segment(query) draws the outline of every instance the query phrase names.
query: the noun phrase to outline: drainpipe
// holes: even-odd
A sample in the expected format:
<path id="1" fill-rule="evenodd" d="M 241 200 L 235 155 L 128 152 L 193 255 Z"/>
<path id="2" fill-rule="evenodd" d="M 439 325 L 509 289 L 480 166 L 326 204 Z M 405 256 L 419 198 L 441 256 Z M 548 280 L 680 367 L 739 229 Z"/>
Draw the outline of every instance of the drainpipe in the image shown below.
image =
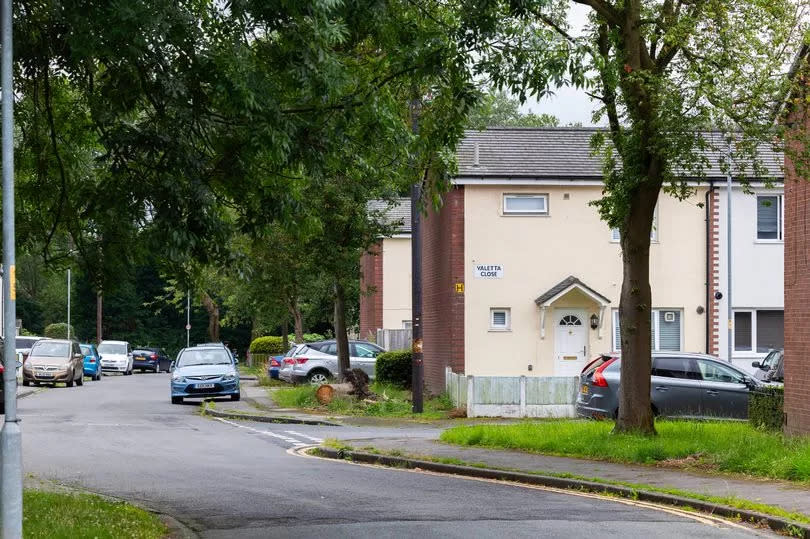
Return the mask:
<path id="1" fill-rule="evenodd" d="M 711 354 L 710 347 L 711 334 L 713 321 L 710 315 L 710 306 L 713 301 L 710 293 L 711 287 L 712 271 L 712 258 L 711 245 L 712 223 L 713 218 L 709 201 L 715 189 L 713 180 L 709 180 L 709 188 L 705 195 L 705 201 L 704 205 L 706 214 L 705 223 L 706 221 L 706 280 L 705 284 L 706 288 L 706 325 L 705 348 L 707 354 Z"/>

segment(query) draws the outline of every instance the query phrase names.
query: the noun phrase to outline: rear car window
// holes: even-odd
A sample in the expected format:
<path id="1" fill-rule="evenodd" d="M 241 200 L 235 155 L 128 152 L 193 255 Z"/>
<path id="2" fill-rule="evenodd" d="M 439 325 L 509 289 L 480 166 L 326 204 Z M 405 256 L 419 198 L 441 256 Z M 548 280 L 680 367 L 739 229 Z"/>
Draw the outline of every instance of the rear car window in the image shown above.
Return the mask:
<path id="1" fill-rule="evenodd" d="M 81 346 L 81 351 L 85 356 L 90 355 L 91 355 L 91 348 L 88 346 Z"/>
<path id="2" fill-rule="evenodd" d="M 594 371 L 605 363 L 610 361 L 615 358 L 611 357 L 613 356 L 602 355 L 593 360 L 584 367 L 582 374 L 588 375 L 594 372 Z M 618 364 L 618 362 L 614 362 L 614 365 Z"/>
<path id="3" fill-rule="evenodd" d="M 684 357 L 658 357 L 653 360 L 652 376 L 696 380 L 700 380 L 701 376 L 697 369 L 695 362 L 692 358 Z"/>

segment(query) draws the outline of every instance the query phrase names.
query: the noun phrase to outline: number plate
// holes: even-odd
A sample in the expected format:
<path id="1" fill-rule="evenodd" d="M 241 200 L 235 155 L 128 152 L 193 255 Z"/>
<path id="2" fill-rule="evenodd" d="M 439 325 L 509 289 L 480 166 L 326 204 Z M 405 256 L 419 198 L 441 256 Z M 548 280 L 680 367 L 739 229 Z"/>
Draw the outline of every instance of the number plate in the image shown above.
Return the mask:
<path id="1" fill-rule="evenodd" d="M 204 383 L 202 384 L 197 384 L 196 383 L 195 388 L 200 389 L 210 389 L 215 387 L 215 384 L 211 383 Z"/>
<path id="2" fill-rule="evenodd" d="M 589 392 L 589 387 L 586 385 L 582 385 L 581 388 L 581 393 L 587 395 Z"/>

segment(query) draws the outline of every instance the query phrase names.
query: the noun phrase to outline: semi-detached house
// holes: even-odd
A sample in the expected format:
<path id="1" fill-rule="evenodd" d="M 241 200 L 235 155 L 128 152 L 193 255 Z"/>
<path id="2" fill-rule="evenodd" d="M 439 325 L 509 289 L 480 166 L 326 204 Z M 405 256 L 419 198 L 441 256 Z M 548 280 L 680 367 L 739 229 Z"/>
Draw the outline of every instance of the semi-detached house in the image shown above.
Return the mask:
<path id="1" fill-rule="evenodd" d="M 565 376 L 578 374 L 590 356 L 603 352 L 620 351 L 618 309 L 622 278 L 622 266 L 618 232 L 604 224 L 591 202 L 602 197 L 602 159 L 591 154 L 590 140 L 595 130 L 580 128 L 492 128 L 468 133 L 458 149 L 458 172 L 440 210 L 431 210 L 423 222 L 423 316 L 425 379 L 428 390 L 435 393 L 444 390 L 445 368 L 478 376 Z M 722 354 L 725 349 L 727 285 L 724 275 L 727 232 L 725 222 L 725 178 L 718 165 L 722 151 L 706 153 L 711 166 L 688 199 L 681 201 L 661 193 L 651 239 L 651 281 L 653 300 L 653 349 Z M 734 184 L 732 204 L 732 300 L 735 322 L 733 362 L 747 367 L 770 347 L 780 347 L 783 332 L 781 219 L 782 157 L 770 148 L 761 148 L 768 178 L 748 178 L 754 194 L 745 194 L 740 181 Z M 410 264 L 399 263 L 399 270 L 384 274 L 386 279 L 397 279 L 397 284 L 379 283 L 378 289 L 410 290 Z M 361 327 L 363 307 L 378 299 L 372 294 L 361 298 Z"/>

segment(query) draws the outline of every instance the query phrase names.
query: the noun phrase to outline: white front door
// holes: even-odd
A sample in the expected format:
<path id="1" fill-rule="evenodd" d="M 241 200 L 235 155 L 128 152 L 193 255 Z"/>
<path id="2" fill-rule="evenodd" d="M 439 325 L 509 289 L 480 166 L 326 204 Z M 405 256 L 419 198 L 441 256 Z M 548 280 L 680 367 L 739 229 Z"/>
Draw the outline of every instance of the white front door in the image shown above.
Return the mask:
<path id="1" fill-rule="evenodd" d="M 556 310 L 554 335 L 555 341 L 555 376 L 575 376 L 579 375 L 586 362 L 587 352 L 588 328 L 586 324 L 586 311 L 570 309 Z"/>

